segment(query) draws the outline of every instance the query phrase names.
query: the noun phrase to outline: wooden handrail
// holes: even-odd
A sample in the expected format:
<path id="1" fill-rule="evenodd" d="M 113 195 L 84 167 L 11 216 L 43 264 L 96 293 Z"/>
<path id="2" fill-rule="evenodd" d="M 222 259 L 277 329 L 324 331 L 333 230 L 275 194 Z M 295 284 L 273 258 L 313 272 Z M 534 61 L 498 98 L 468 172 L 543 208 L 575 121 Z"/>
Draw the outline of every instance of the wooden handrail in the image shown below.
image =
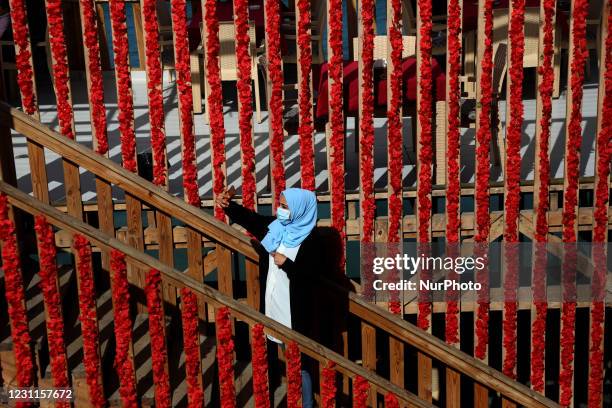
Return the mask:
<path id="1" fill-rule="evenodd" d="M 128 171 L 113 161 L 100 155 L 93 154 L 92 150 L 54 131 L 22 112 L 0 101 L 0 120 L 17 132 L 51 150 L 66 159 L 114 184 L 158 210 L 172 216 L 194 228 L 214 241 L 219 242 L 243 254 L 248 258 L 257 261 L 259 256 L 246 235 L 228 226 L 202 210 L 188 204 L 180 198 L 171 195 L 161 188 L 145 180 L 136 174 Z"/>
<path id="2" fill-rule="evenodd" d="M 385 393 L 392 393 L 412 407 L 418 407 L 429 408 L 434 406 L 424 401 L 413 394 L 395 385 L 333 351 L 256 311 L 244 304 L 229 297 L 162 263 L 158 260 L 110 236 L 91 226 L 36 199 L 0 180 L 0 191 L 6 195 L 10 204 L 32 215 L 42 215 L 46 217 L 48 222 L 59 228 L 83 235 L 88 238 L 91 242 L 105 250 L 117 250 L 123 252 L 131 262 L 140 268 L 147 269 L 153 268 L 159 270 L 162 276 L 162 280 L 178 288 L 189 288 L 197 295 L 204 298 L 207 303 L 211 303 L 218 307 L 228 307 L 235 317 L 250 324 L 263 324 L 265 332 L 287 343 L 293 341 L 297 343 L 301 351 L 319 362 L 332 361 L 336 364 L 337 371 L 351 377 L 358 375 L 370 382 L 378 391 Z M 130 283 L 138 286 L 138 281 Z"/>
<path id="3" fill-rule="evenodd" d="M 201 233 L 234 249 L 255 262 L 259 262 L 259 256 L 246 235 L 214 218 L 200 209 L 194 207 L 130 172 L 108 159 L 95 154 L 89 149 L 57 133 L 19 111 L 0 101 L 0 118 L 7 121 L 13 129 L 54 152 L 133 194 L 154 207 L 173 216 Z M 349 311 L 372 325 L 382 329 L 388 333 L 482 384 L 522 405 L 533 407 L 557 407 L 558 405 L 538 393 L 495 370 L 473 357 L 447 345 L 442 341 L 434 336 L 364 300 L 354 293 L 349 293 Z"/>

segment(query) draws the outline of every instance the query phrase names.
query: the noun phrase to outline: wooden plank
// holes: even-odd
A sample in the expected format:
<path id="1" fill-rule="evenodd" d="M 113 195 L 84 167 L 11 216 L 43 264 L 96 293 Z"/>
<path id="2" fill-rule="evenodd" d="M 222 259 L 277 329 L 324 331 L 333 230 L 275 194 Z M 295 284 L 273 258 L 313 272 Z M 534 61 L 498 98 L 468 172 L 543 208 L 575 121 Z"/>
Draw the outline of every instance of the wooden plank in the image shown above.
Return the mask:
<path id="1" fill-rule="evenodd" d="M 402 341 L 396 338 L 392 337 L 389 340 L 390 366 L 390 378 L 391 382 L 403 388 L 405 384 L 404 373 L 404 345 Z M 419 391 L 419 397 L 423 398 L 421 395 L 420 388 Z M 421 384 L 420 377 L 419 378 L 419 384 Z"/>
<path id="2" fill-rule="evenodd" d="M 377 353 L 376 352 L 376 331 L 374 327 L 362 321 L 361 324 L 361 334 L 362 356 L 362 366 L 366 369 L 376 372 Z M 376 405 L 376 389 L 371 389 L 369 396 L 369 402 L 370 406 L 375 407 Z"/>
<path id="3" fill-rule="evenodd" d="M 260 310 L 260 282 L 259 265 L 248 259 L 246 259 L 245 262 L 246 275 L 247 297 L 247 303 L 255 310 Z"/>
<path id="4" fill-rule="evenodd" d="M 445 370 L 446 376 L 446 408 L 461 408 L 461 377 L 460 373 L 447 367 Z"/>
<path id="5" fill-rule="evenodd" d="M 249 306 L 233 299 L 206 285 L 199 283 L 187 275 L 173 269 L 154 258 L 125 244 L 120 241 L 101 232 L 97 229 L 74 219 L 12 187 L 4 182 L 0 182 L 0 192 L 6 193 L 11 204 L 33 215 L 43 214 L 47 217 L 48 221 L 59 228 L 85 235 L 94 245 L 102 247 L 107 250 L 115 249 L 126 254 L 129 261 L 144 269 L 153 268 L 158 269 L 162 275 L 162 279 L 180 288 L 186 287 L 193 291 L 198 297 L 203 299 L 214 307 L 227 307 L 231 310 L 233 317 L 251 324 L 260 323 L 264 326 L 267 333 L 285 342 L 294 341 L 298 344 L 301 352 L 320 362 L 333 361 L 336 365 L 336 369 L 339 373 L 353 377 L 358 374 L 374 385 L 378 389 L 385 393 L 394 393 L 403 403 L 410 403 L 417 407 L 434 407 L 430 404 L 419 400 L 416 396 L 367 370 L 353 362 L 279 323 L 255 311 Z M 537 407 L 547 405 L 531 405 Z"/>
<path id="6" fill-rule="evenodd" d="M 138 70 L 144 70 L 146 54 L 145 49 L 145 38 L 143 25 L 142 12 L 142 5 L 138 2 L 131 3 L 133 20 L 137 46 L 139 65 Z"/>
<path id="7" fill-rule="evenodd" d="M 218 242 L 216 247 L 217 255 L 217 263 L 218 281 L 219 291 L 233 298 L 233 279 L 232 256 L 231 250 L 226 246 Z"/>

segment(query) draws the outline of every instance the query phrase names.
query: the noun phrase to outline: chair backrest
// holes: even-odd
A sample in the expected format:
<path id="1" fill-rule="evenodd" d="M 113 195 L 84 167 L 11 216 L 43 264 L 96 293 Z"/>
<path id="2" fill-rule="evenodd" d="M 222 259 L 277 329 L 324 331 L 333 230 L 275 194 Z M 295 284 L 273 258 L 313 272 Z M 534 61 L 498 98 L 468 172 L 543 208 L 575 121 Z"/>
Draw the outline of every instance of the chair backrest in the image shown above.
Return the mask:
<path id="1" fill-rule="evenodd" d="M 219 24 L 220 57 L 221 81 L 233 81 L 238 79 L 236 51 L 236 33 L 234 21 L 221 21 Z M 250 21 L 249 24 L 250 52 L 253 62 L 254 60 L 256 43 L 255 38 L 255 30 L 254 23 Z"/>
<path id="2" fill-rule="evenodd" d="M 387 51 L 388 40 L 386 35 L 382 35 L 380 36 L 375 36 L 374 41 L 374 60 L 386 60 L 388 56 Z M 403 41 L 402 58 L 406 58 L 411 57 L 416 55 L 416 36 L 403 36 Z M 356 51 L 358 48 L 358 38 L 353 38 L 353 46 Z M 360 57 L 359 53 L 356 52 L 354 56 L 354 60 L 357 61 Z"/>

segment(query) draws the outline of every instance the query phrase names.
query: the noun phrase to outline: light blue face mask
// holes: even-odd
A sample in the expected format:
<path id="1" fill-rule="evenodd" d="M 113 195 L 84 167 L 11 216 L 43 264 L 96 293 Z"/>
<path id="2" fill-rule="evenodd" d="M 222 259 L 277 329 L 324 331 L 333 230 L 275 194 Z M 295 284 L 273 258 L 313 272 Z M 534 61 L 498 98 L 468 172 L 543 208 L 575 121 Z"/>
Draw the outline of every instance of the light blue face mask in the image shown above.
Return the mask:
<path id="1" fill-rule="evenodd" d="M 276 215 L 278 220 L 282 222 L 285 221 L 289 221 L 290 219 L 290 211 L 291 210 L 280 207 L 278 208 L 277 209 L 277 213 Z"/>

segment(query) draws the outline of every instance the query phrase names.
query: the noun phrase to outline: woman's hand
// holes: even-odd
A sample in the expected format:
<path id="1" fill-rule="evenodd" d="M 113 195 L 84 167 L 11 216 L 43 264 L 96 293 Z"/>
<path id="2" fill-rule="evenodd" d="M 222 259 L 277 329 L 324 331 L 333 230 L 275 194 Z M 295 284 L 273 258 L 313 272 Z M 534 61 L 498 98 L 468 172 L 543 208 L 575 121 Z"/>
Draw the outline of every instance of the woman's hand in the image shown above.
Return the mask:
<path id="1" fill-rule="evenodd" d="M 274 252 L 272 255 L 274 259 L 274 263 L 278 266 L 282 266 L 285 262 L 287 258 L 286 256 L 278 252 Z"/>
<path id="2" fill-rule="evenodd" d="M 215 200 L 216 204 L 217 205 L 222 208 L 227 208 L 233 197 L 236 193 L 235 189 L 233 186 L 228 189 L 225 189 L 222 193 L 218 194 Z"/>

